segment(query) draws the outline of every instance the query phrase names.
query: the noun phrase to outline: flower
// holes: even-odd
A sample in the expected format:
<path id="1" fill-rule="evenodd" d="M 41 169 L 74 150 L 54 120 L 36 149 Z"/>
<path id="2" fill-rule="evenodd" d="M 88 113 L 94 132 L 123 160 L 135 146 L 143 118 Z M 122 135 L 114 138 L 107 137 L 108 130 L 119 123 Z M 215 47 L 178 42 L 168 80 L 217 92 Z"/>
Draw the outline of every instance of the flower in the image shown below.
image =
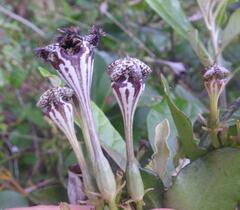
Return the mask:
<path id="1" fill-rule="evenodd" d="M 208 123 L 208 130 L 211 137 L 212 145 L 216 148 L 220 147 L 219 146 L 218 132 L 220 128 L 219 112 L 218 105 L 218 100 L 228 81 L 230 72 L 225 68 L 216 64 L 213 64 L 205 69 L 205 72 L 203 76 L 204 78 L 204 84 L 209 96 L 210 104 L 210 113 Z"/>
<path id="2" fill-rule="evenodd" d="M 70 87 L 74 90 L 78 98 L 83 104 L 90 96 L 90 89 L 92 80 L 93 70 L 93 63 L 94 49 L 98 44 L 101 37 L 105 34 L 98 26 L 94 26 L 89 30 L 89 34 L 85 36 L 81 36 L 79 30 L 75 28 L 65 29 L 59 31 L 63 34 L 56 38 L 55 42 L 45 47 L 36 49 L 36 54 L 45 60 L 45 61 L 50 62 L 52 66 L 56 69 L 60 76 L 66 83 Z"/>
<path id="3" fill-rule="evenodd" d="M 141 203 L 144 195 L 144 188 L 143 183 L 138 166 L 135 160 L 134 153 L 132 132 L 133 124 L 133 119 L 136 107 L 140 97 L 143 92 L 145 85 L 144 81 L 151 72 L 151 69 L 145 64 L 138 59 L 129 57 L 127 57 L 115 61 L 109 65 L 107 71 L 111 79 L 112 83 L 111 83 L 113 91 L 119 105 L 123 117 L 125 134 L 126 142 L 127 160 L 126 173 L 127 187 L 130 195 L 133 200 Z"/>
<path id="4" fill-rule="evenodd" d="M 206 89 L 208 93 L 210 98 L 213 97 L 215 97 L 218 101 L 218 99 L 224 88 L 228 80 L 228 77 L 230 73 L 225 67 L 217 65 L 218 64 L 214 64 L 210 66 L 209 65 L 206 69 L 205 67 L 205 72 L 203 76 L 204 78 L 204 84 Z"/>
<path id="5" fill-rule="evenodd" d="M 117 100 L 121 110 L 125 122 L 126 124 L 128 120 L 132 120 L 138 101 L 145 87 L 144 81 L 151 72 L 151 69 L 145 64 L 138 59 L 129 57 L 122 58 L 124 59 L 119 59 L 115 61 L 109 65 L 107 71 L 111 79 L 112 83 L 113 92 Z"/>
<path id="6" fill-rule="evenodd" d="M 57 87 L 48 90 L 44 93 L 42 95 L 39 100 L 37 104 L 38 107 L 41 108 L 46 115 L 66 136 L 76 156 L 83 175 L 84 186 L 87 194 L 90 192 L 94 192 L 95 188 L 92 182 L 92 178 L 84 158 L 81 146 L 78 142 L 75 132 L 74 125 L 73 107 L 70 102 L 72 97 L 74 93 L 73 90 L 67 87 Z M 91 195 L 88 197 L 92 197 Z"/>

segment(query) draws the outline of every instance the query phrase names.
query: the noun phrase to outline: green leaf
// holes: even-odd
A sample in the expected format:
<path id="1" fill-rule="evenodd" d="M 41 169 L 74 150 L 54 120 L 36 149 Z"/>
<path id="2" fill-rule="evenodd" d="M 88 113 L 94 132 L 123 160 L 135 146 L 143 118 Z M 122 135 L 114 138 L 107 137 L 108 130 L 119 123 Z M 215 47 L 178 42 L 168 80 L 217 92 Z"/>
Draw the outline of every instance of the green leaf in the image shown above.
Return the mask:
<path id="1" fill-rule="evenodd" d="M 204 66 L 208 66 L 213 63 L 213 60 L 209 54 L 207 50 L 203 44 L 200 40 L 198 34 L 198 30 L 194 29 L 192 29 L 187 32 L 187 34 L 188 38 L 187 38 L 196 54 L 200 60 L 200 61 Z"/>
<path id="2" fill-rule="evenodd" d="M 50 77 L 55 75 L 51 73 L 51 72 L 44 68 L 40 66 L 39 65 L 38 69 L 41 75 L 45 78 Z"/>
<path id="3" fill-rule="evenodd" d="M 39 190 L 34 191 L 31 193 L 29 198 L 35 203 L 38 204 L 57 204 L 60 202 L 58 201 L 63 201 L 63 202 L 68 200 L 67 198 L 67 194 L 66 189 L 61 186 L 54 185 L 52 186 L 48 186 L 43 188 L 37 189 Z"/>
<path id="4" fill-rule="evenodd" d="M 223 3 L 220 8 L 218 12 L 217 18 L 216 20 L 217 24 L 221 27 L 224 25 L 225 25 L 226 22 L 228 17 L 228 13 L 226 12 L 228 7 L 230 7 L 228 6 L 234 2 L 234 0 L 224 0 Z"/>
<path id="5" fill-rule="evenodd" d="M 40 73 L 44 78 L 48 78 L 53 86 L 53 87 L 57 87 L 62 85 L 62 81 L 59 76 L 56 75 L 52 73 L 46 69 L 42 67 L 38 67 L 38 69 Z"/>
<path id="6" fill-rule="evenodd" d="M 181 7 L 181 6 L 178 0 L 146 0 L 146 1 L 152 9 L 160 15 L 167 23 L 173 27 L 175 31 L 181 35 L 183 37 L 187 38 L 186 35 L 187 35 L 186 32 L 192 29 L 192 27 L 185 14 Z"/>
<path id="7" fill-rule="evenodd" d="M 152 172 L 145 169 L 143 169 L 142 171 L 141 169 L 141 174 L 146 192 L 147 190 L 151 190 L 145 193 L 144 198 L 145 205 L 144 206 L 144 210 L 148 210 L 150 209 L 157 208 L 161 207 L 163 198 L 164 187 L 162 182 L 157 175 L 157 174 L 152 173 Z"/>
<path id="8" fill-rule="evenodd" d="M 240 169 L 240 149 L 224 148 L 212 152 L 202 158 L 195 161 L 180 171 L 171 189 L 166 193 L 166 197 L 165 203 L 167 207 L 179 210 L 235 210 L 240 197 L 240 183 L 239 179 Z"/>
<path id="9" fill-rule="evenodd" d="M 146 1 L 152 9 L 160 15 L 176 32 L 189 41 L 192 47 L 199 58 L 202 64 L 205 66 L 212 64 L 212 59 L 202 42 L 199 40 L 198 36 L 198 32 L 191 24 L 188 20 L 178 0 L 146 0 Z"/>
<path id="10" fill-rule="evenodd" d="M 0 194 L 0 209 L 10 208 L 17 207 L 24 207 L 28 206 L 28 202 L 26 198 L 20 194 L 16 192 L 12 191 L 7 191 L 1 191 Z"/>
<path id="11" fill-rule="evenodd" d="M 103 112 L 98 108 L 96 104 L 92 103 L 92 109 L 97 130 L 101 145 L 111 157 L 118 165 L 122 170 L 125 170 L 126 162 L 126 158 L 125 160 L 126 154 L 125 147 L 125 143 L 121 136 L 120 135 L 115 129 L 110 122 Z"/>
<path id="12" fill-rule="evenodd" d="M 175 93 L 180 97 L 185 100 L 190 104 L 195 105 L 197 107 L 198 111 L 197 115 L 203 113 L 203 112 L 207 112 L 207 109 L 205 105 L 194 95 L 188 90 L 182 86 L 181 85 L 177 85 L 175 89 Z"/>
<path id="13" fill-rule="evenodd" d="M 193 129 L 192 124 L 188 117 L 174 104 L 170 97 L 170 95 L 169 91 L 165 91 L 169 89 L 169 88 L 168 84 L 166 80 L 162 75 L 161 77 L 162 83 L 164 87 L 165 93 L 166 98 L 176 127 L 178 132 L 180 148 L 186 157 L 191 159 L 193 160 L 206 153 L 206 151 L 202 149 L 199 148 L 196 143 L 193 136 Z"/>
<path id="14" fill-rule="evenodd" d="M 91 98 L 103 111 L 106 105 L 106 99 L 108 96 L 112 94 L 111 89 L 111 82 L 109 77 L 106 72 L 107 64 L 108 64 L 112 61 L 112 57 L 111 59 L 110 55 L 103 51 L 96 51 L 94 62 L 94 69 L 93 80 L 91 90 Z"/>
<path id="15" fill-rule="evenodd" d="M 231 43 L 240 33 L 240 26 L 239 22 L 240 16 L 240 9 L 237 9 L 231 16 L 224 30 L 223 29 L 222 44 L 222 49 L 223 49 Z"/>
<path id="16" fill-rule="evenodd" d="M 164 120 L 156 126 L 155 131 L 155 132 L 154 153 L 152 157 L 153 170 L 158 174 L 162 181 L 165 178 L 167 169 L 167 164 L 170 153 L 170 151 L 167 140 L 168 140 L 170 133 L 170 128 L 169 123 L 167 119 Z"/>

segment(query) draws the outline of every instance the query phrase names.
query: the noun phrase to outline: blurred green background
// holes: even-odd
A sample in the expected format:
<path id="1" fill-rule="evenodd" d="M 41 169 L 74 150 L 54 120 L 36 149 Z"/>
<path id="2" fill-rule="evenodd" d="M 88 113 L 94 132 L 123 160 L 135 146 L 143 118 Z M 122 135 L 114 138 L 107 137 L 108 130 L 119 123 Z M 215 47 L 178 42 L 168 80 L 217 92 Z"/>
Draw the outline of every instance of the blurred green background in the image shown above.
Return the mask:
<path id="1" fill-rule="evenodd" d="M 35 56 L 34 49 L 45 45 L 51 42 L 57 34 L 57 29 L 73 26 L 78 26 L 83 34 L 87 33 L 89 27 L 93 24 L 100 25 L 107 34 L 96 51 L 94 77 L 92 89 L 92 99 L 103 111 L 117 130 L 123 135 L 123 128 L 121 116 L 110 88 L 110 81 L 105 72 L 107 65 L 115 59 L 127 55 L 139 58 L 148 64 L 153 69 L 153 74 L 147 82 L 147 86 L 136 113 L 134 125 L 134 138 L 137 153 L 141 156 L 142 163 L 146 164 L 151 153 L 148 139 L 152 138 L 153 128 L 150 116 L 162 118 L 155 112 L 166 111 L 160 103 L 162 90 L 160 83 L 160 74 L 164 74 L 168 80 L 173 91 L 175 101 L 182 110 L 195 122 L 198 114 L 206 111 L 207 103 L 207 95 L 203 87 L 202 77 L 203 67 L 193 50 L 188 40 L 181 36 L 158 15 L 149 6 L 145 1 L 139 0 L 126 1 L 122 0 L 97 1 L 89 0 L 0 0 L 0 191 L 0 208 L 5 205 L 6 199 L 12 198 L 14 205 L 25 205 L 28 199 L 31 204 L 38 203 L 54 203 L 67 200 L 65 187 L 68 166 L 75 162 L 74 157 L 65 138 L 57 129 L 50 127 L 40 111 L 36 106 L 36 101 L 42 93 L 50 87 L 50 82 L 43 76 L 46 69 L 54 73 L 53 69 Z M 201 38 L 206 47 L 210 45 L 209 37 L 197 4 L 195 0 L 180 0 L 181 5 L 192 25 L 199 30 Z M 240 48 L 238 36 L 223 52 L 223 61 L 224 65 L 234 71 L 239 68 Z M 237 99 L 240 87 L 239 75 L 237 72 L 227 87 L 227 100 L 228 104 Z M 225 26 L 231 14 L 239 8 L 239 1 L 232 1 L 231 7 L 227 7 L 222 19 L 221 26 Z"/>

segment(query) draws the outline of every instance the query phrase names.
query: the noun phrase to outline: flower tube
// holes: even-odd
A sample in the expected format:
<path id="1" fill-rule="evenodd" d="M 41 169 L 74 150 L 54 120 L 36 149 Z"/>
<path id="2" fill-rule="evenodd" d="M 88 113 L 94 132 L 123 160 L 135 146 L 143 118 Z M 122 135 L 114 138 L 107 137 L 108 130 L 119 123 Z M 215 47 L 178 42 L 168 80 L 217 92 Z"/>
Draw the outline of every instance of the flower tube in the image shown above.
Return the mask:
<path id="1" fill-rule="evenodd" d="M 136 107 L 140 97 L 144 90 L 145 86 L 144 81 L 147 76 L 151 73 L 151 69 L 145 64 L 136 58 L 127 57 L 115 61 L 109 65 L 107 70 L 112 82 L 111 84 L 112 86 L 113 92 L 116 98 L 121 111 L 123 117 L 126 143 L 127 160 L 126 173 L 127 185 L 129 193 L 132 199 L 137 202 L 142 200 L 144 195 L 144 188 L 142 180 L 138 166 L 135 159 L 134 152 L 132 132 L 133 126 L 133 120 Z"/>
<path id="2" fill-rule="evenodd" d="M 208 123 L 208 126 L 213 146 L 217 148 L 218 146 L 219 148 L 219 143 L 217 135 L 220 126 L 219 117 L 218 101 L 220 96 L 228 81 L 228 79 L 230 72 L 225 68 L 216 64 L 213 64 L 205 69 L 205 72 L 203 76 L 204 78 L 204 85 L 208 93 L 210 102 L 210 115 Z"/>
<path id="3" fill-rule="evenodd" d="M 75 133 L 74 124 L 73 107 L 70 101 L 74 93 L 72 89 L 65 87 L 56 87 L 58 88 L 53 88 L 46 91 L 40 98 L 37 104 L 38 107 L 41 108 L 44 113 L 66 136 L 76 156 L 77 160 L 82 172 L 84 186 L 86 194 L 88 195 L 88 192 L 94 192 L 95 188 L 92 182 L 91 176 L 83 155 L 82 149 L 78 141 Z"/>
<path id="4" fill-rule="evenodd" d="M 101 148 L 100 143 L 98 138 L 91 108 L 90 94 L 93 72 L 94 49 L 98 44 L 102 35 L 104 34 L 102 30 L 95 26 L 90 29 L 88 36 L 81 36 L 78 30 L 74 29 L 62 30 L 63 35 L 58 37 L 55 43 L 42 48 L 37 49 L 37 54 L 46 61 L 50 62 L 57 71 L 66 84 L 74 90 L 77 100 L 77 104 L 76 108 L 79 108 L 80 122 L 84 137 L 95 173 L 97 184 L 102 196 L 106 200 L 111 202 L 115 199 L 116 193 L 116 185 L 114 176 L 109 163 L 105 157 Z"/>

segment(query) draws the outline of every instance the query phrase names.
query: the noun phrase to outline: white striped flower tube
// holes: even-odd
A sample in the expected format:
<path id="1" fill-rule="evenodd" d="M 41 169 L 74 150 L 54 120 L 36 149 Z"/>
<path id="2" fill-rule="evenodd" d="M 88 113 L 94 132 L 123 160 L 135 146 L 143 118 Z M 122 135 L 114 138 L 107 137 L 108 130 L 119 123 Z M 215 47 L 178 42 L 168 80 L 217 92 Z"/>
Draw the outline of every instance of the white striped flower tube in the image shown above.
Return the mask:
<path id="1" fill-rule="evenodd" d="M 74 124 L 73 107 L 70 102 L 74 92 L 72 89 L 65 87 L 58 87 L 47 90 L 45 93 L 43 93 L 38 102 L 37 105 L 52 122 L 65 134 L 76 156 L 77 160 L 82 172 L 85 191 L 87 195 L 89 192 L 94 192 L 95 190 L 90 173 L 83 155 L 82 149 L 78 141 L 75 133 Z"/>
<path id="2" fill-rule="evenodd" d="M 129 193 L 133 200 L 138 201 L 142 201 L 144 193 L 144 188 L 138 166 L 135 160 L 133 142 L 132 132 L 133 126 L 133 121 L 134 115 L 138 101 L 144 90 L 145 86 L 144 81 L 149 74 L 151 73 L 151 69 L 145 64 L 138 59 L 129 57 L 127 57 L 115 61 L 109 65 L 107 70 L 112 82 L 111 84 L 112 86 L 113 92 L 116 98 L 121 111 L 123 117 L 125 134 L 126 141 L 127 163 L 126 173 L 127 185 Z"/>

